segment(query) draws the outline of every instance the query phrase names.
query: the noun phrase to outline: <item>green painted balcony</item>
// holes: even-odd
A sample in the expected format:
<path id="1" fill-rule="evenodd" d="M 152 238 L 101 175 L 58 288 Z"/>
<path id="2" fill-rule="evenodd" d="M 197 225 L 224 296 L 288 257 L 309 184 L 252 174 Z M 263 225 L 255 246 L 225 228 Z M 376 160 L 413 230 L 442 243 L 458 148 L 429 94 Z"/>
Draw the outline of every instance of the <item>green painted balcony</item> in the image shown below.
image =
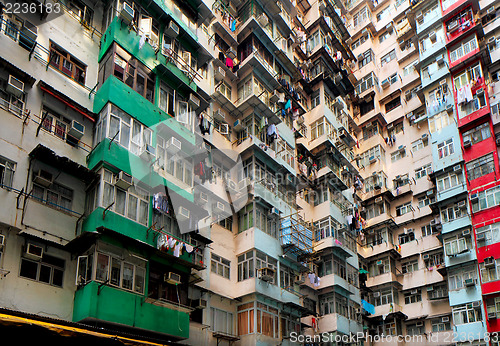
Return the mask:
<path id="1" fill-rule="evenodd" d="M 75 294 L 73 314 L 73 321 L 79 321 L 88 322 L 96 320 L 146 330 L 157 333 L 162 333 L 178 340 L 189 338 L 189 309 L 177 306 L 173 304 L 160 306 L 151 302 L 145 296 L 108 286 L 102 285 L 93 281 L 77 290 Z"/>

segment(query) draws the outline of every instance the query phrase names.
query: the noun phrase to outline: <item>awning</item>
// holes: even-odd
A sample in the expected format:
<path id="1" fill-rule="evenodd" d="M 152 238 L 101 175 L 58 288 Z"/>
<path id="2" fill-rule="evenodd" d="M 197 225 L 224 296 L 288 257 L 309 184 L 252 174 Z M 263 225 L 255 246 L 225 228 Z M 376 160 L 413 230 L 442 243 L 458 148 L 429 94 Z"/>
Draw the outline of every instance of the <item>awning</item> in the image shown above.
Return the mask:
<path id="1" fill-rule="evenodd" d="M 8 72 L 12 73 L 18 77 L 19 77 L 23 80 L 22 81 L 32 86 L 36 80 L 36 79 L 4 58 L 0 57 L 0 66 L 5 68 Z"/>
<path id="2" fill-rule="evenodd" d="M 54 151 L 45 146 L 39 143 L 29 154 L 30 157 L 37 160 L 56 168 L 83 181 L 88 184 L 90 183 L 98 177 L 98 174 L 89 170 L 88 168 L 73 161 L 66 157 L 57 155 Z"/>
<path id="3" fill-rule="evenodd" d="M 359 273 L 362 274 L 368 274 L 369 272 L 367 270 L 363 269 L 359 269 Z"/>
<path id="4" fill-rule="evenodd" d="M 48 93 L 57 99 L 76 111 L 81 114 L 92 122 L 96 122 L 96 118 L 97 118 L 96 114 L 79 104 L 67 96 L 62 92 L 57 90 L 45 82 L 41 80 L 38 83 L 40 89 Z"/>
<path id="5" fill-rule="evenodd" d="M 133 345 L 174 345 L 169 343 L 151 341 L 138 335 L 133 335 L 125 332 L 93 327 L 80 323 L 66 321 L 23 312 L 10 310 L 1 308 L 0 311 L 0 329 L 5 340 L 15 340 L 19 344 L 24 344 L 39 343 L 40 338 L 50 344 L 56 344 L 87 345 Z"/>
<path id="6" fill-rule="evenodd" d="M 421 315 L 413 317 L 408 317 L 408 320 L 407 318 L 406 322 L 411 321 L 419 320 L 424 319 L 428 316 L 427 314 L 425 315 Z"/>

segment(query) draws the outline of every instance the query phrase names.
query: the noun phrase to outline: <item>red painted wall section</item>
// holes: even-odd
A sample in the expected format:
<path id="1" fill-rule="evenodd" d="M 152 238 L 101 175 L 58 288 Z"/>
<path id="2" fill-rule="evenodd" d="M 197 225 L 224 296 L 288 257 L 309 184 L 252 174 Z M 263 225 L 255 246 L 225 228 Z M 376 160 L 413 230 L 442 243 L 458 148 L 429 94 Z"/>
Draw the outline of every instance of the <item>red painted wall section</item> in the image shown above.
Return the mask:
<path id="1" fill-rule="evenodd" d="M 442 11 L 442 13 L 443 17 L 444 17 L 458 9 L 469 1 L 470 0 L 459 0 L 445 10 L 447 11 Z M 442 8 L 442 0 L 440 0 L 441 10 Z"/>
<path id="2" fill-rule="evenodd" d="M 450 23 L 457 19 L 456 15 L 447 20 L 444 27 L 446 35 L 446 44 L 456 40 L 462 36 L 466 35 L 472 29 L 476 26 L 476 22 L 474 21 L 474 17 L 471 6 L 468 7 L 456 14 L 462 14 L 468 11 L 468 15 L 461 24 L 460 19 L 458 20 L 458 24 L 457 28 L 452 32 L 448 32 L 448 27 Z M 468 24 L 462 25 L 464 23 L 470 23 Z"/>

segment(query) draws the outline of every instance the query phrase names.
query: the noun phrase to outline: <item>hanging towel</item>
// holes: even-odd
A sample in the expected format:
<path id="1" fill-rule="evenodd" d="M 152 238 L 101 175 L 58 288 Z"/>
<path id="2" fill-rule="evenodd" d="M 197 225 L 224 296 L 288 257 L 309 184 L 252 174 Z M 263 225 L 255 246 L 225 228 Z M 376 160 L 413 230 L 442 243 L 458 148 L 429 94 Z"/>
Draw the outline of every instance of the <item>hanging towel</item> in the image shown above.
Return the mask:
<path id="1" fill-rule="evenodd" d="M 144 45 L 146 41 L 146 35 L 143 33 L 140 38 L 139 45 L 139 49 L 143 49 L 142 48 Z"/>
<path id="2" fill-rule="evenodd" d="M 267 117 L 263 116 L 260 121 L 259 126 L 259 130 L 262 130 L 267 124 Z"/>
<path id="3" fill-rule="evenodd" d="M 234 65 L 233 62 L 233 60 L 231 58 L 227 57 L 226 58 L 226 65 L 227 67 L 232 69 Z"/>
<path id="4" fill-rule="evenodd" d="M 287 100 L 286 104 L 285 105 L 285 110 L 289 109 L 290 107 L 291 109 L 291 100 Z"/>
<path id="5" fill-rule="evenodd" d="M 471 102 L 473 99 L 472 91 L 471 90 L 471 86 L 468 84 L 464 87 L 465 97 L 466 102 Z"/>
<path id="6" fill-rule="evenodd" d="M 174 252 L 174 256 L 176 257 L 180 257 L 181 249 L 181 248 L 183 244 L 184 243 L 177 243 L 179 244 L 175 245 Z"/>
<path id="7" fill-rule="evenodd" d="M 231 24 L 230 28 L 232 32 L 235 32 L 236 28 L 236 20 L 233 20 Z"/>
<path id="8" fill-rule="evenodd" d="M 186 252 L 191 253 L 192 253 L 194 248 L 193 247 L 192 245 L 186 244 L 185 245 Z"/>

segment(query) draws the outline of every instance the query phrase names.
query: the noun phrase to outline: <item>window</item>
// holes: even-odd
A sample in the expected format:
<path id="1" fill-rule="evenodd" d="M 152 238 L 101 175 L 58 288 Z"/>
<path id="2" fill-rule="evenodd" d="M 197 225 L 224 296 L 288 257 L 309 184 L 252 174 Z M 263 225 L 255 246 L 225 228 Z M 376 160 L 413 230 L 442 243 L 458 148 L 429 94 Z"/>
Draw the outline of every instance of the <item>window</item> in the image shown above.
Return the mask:
<path id="1" fill-rule="evenodd" d="M 441 159 L 450 155 L 454 153 L 454 151 L 453 138 L 451 138 L 447 140 L 442 142 L 437 145 L 439 159 Z"/>
<path id="2" fill-rule="evenodd" d="M 401 100 L 400 96 L 397 96 L 396 98 L 392 100 L 385 104 L 386 113 L 387 112 L 389 112 L 393 110 L 401 105 Z"/>
<path id="3" fill-rule="evenodd" d="M 144 293 L 146 269 L 146 261 L 137 259 L 137 263 L 123 260 L 123 257 L 111 255 L 99 252 L 95 253 L 96 260 L 95 281 L 107 282 L 112 286 L 118 287 L 127 290 L 134 291 L 141 294 Z"/>
<path id="4" fill-rule="evenodd" d="M 430 253 L 426 254 L 428 258 L 424 258 L 424 261 L 426 268 L 429 268 L 441 265 L 442 264 L 444 264 L 444 256 L 443 252 L 439 252 L 435 253 Z"/>
<path id="5" fill-rule="evenodd" d="M 433 234 L 439 233 L 440 232 L 436 229 L 430 226 L 430 224 L 421 227 L 422 235 L 424 237 L 429 236 Z"/>
<path id="6" fill-rule="evenodd" d="M 213 307 L 210 307 L 210 323 L 211 331 L 216 332 L 220 332 L 231 335 L 233 334 L 233 314 Z"/>
<path id="7" fill-rule="evenodd" d="M 395 162 L 405 157 L 406 157 L 406 150 L 404 149 L 401 150 L 399 149 L 392 153 L 391 154 L 391 162 Z"/>
<path id="8" fill-rule="evenodd" d="M 233 217 L 231 216 L 228 217 L 217 221 L 217 224 L 226 229 L 230 231 L 232 231 L 233 219 Z"/>
<path id="9" fill-rule="evenodd" d="M 99 120 L 95 128 L 94 145 L 95 146 L 105 138 L 114 139 L 114 142 L 131 151 L 133 154 L 140 155 L 146 144 L 152 146 L 152 130 L 147 127 L 114 105 L 109 103 L 101 112 L 99 116 Z"/>
<path id="10" fill-rule="evenodd" d="M 211 272 L 215 273 L 225 278 L 230 279 L 230 261 L 212 253 L 211 256 Z"/>
<path id="11" fill-rule="evenodd" d="M 457 48 L 451 50 L 450 55 L 450 62 L 454 62 L 462 58 L 473 51 L 478 48 L 478 45 L 476 36 L 474 35 L 470 40 L 460 44 Z"/>
<path id="12" fill-rule="evenodd" d="M 418 207 L 421 208 L 422 208 L 429 205 L 434 202 L 434 198 L 430 198 L 429 196 L 423 196 L 418 198 Z"/>
<path id="13" fill-rule="evenodd" d="M 500 242 L 500 222 L 496 223 L 481 227 L 476 229 L 476 234 L 477 236 L 482 235 L 484 236 L 484 241 L 482 241 L 478 240 L 478 246 L 492 245 L 492 244 Z"/>
<path id="14" fill-rule="evenodd" d="M 454 77 L 454 83 L 456 90 L 457 90 L 468 84 L 472 81 L 476 81 L 479 77 L 482 77 L 482 73 L 481 66 L 479 63 L 475 65 L 467 68 L 464 72 Z"/>
<path id="15" fill-rule="evenodd" d="M 390 15 L 391 6 L 389 6 L 378 12 L 376 18 L 377 16 L 377 21 L 380 21 Z"/>
<path id="16" fill-rule="evenodd" d="M 433 133 L 437 132 L 451 124 L 454 123 L 452 116 L 452 115 L 445 111 L 438 114 L 430 118 L 429 119 L 429 129 L 431 133 Z"/>
<path id="17" fill-rule="evenodd" d="M 5 158 L 1 156 L 0 157 L 0 181 L 1 187 L 5 188 L 9 188 L 13 186 L 13 178 L 16 166 L 16 163 Z"/>
<path id="18" fill-rule="evenodd" d="M 366 35 L 362 35 L 364 36 L 361 36 L 357 39 L 351 44 L 351 50 L 354 50 L 361 45 L 367 40 Z"/>
<path id="19" fill-rule="evenodd" d="M 453 173 L 449 173 L 444 176 L 438 178 L 437 181 L 437 189 L 440 193 L 441 192 L 462 184 L 462 175 L 460 172 L 459 174 Z"/>
<path id="20" fill-rule="evenodd" d="M 465 201 L 462 201 L 463 205 L 460 205 L 460 202 L 456 204 L 446 206 L 446 207 L 441 208 L 441 218 L 443 223 L 450 222 L 462 217 L 465 217 L 467 214 L 467 209 Z"/>
<path id="21" fill-rule="evenodd" d="M 67 10 L 77 16 L 81 23 L 87 25 L 92 25 L 93 11 L 93 10 L 84 4 L 84 3 L 77 0 L 71 0 L 66 2 Z"/>
<path id="22" fill-rule="evenodd" d="M 101 178 L 102 189 L 101 207 L 106 208 L 116 213 L 140 223 L 144 225 L 147 225 L 149 211 L 149 194 L 144 190 L 137 186 L 132 186 L 127 190 L 125 191 L 114 185 L 115 179 L 112 172 L 104 169 Z"/>
<path id="23" fill-rule="evenodd" d="M 184 156 L 182 152 L 174 153 L 168 151 L 168 141 L 159 135 L 157 138 L 157 164 L 162 169 L 161 173 L 163 173 L 170 177 L 172 177 L 185 184 L 193 187 L 193 163 L 191 158 Z"/>
<path id="24" fill-rule="evenodd" d="M 396 336 L 397 332 L 396 323 L 394 322 L 387 322 L 389 323 L 384 323 L 380 325 L 377 326 L 376 335 L 383 336 L 381 335 L 388 336 Z"/>
<path id="25" fill-rule="evenodd" d="M 495 172 L 495 165 L 493 153 L 491 153 L 486 155 L 468 162 L 466 164 L 467 172 L 467 176 L 469 181 L 479 178 L 483 176 Z"/>
<path id="26" fill-rule="evenodd" d="M 448 284 L 449 290 L 455 290 L 464 288 L 464 280 L 471 279 L 475 281 L 477 277 L 476 270 L 474 266 L 469 267 L 461 268 L 460 269 L 451 271 L 448 275 Z"/>
<path id="27" fill-rule="evenodd" d="M 385 150 L 379 145 L 378 145 L 371 148 L 360 155 L 360 158 L 358 162 L 358 166 L 366 166 L 370 164 L 373 160 L 378 159 L 385 161 Z"/>
<path id="28" fill-rule="evenodd" d="M 391 272 L 391 262 L 388 258 L 384 258 L 379 260 L 378 260 L 371 263 L 369 270 L 369 275 L 372 276 L 376 276 Z M 394 267 L 394 262 L 392 262 L 392 266 Z"/>
<path id="29" fill-rule="evenodd" d="M 402 121 L 399 122 L 394 124 L 392 128 L 390 129 L 388 129 L 388 135 L 391 136 L 392 136 L 404 131 L 404 122 Z"/>
<path id="30" fill-rule="evenodd" d="M 175 112 L 175 91 L 164 83 L 162 82 L 160 87 L 159 104 L 159 108 L 168 114 L 172 116 L 174 116 Z"/>
<path id="31" fill-rule="evenodd" d="M 413 142 L 412 143 L 412 152 L 414 153 L 424 148 L 428 145 L 428 139 L 426 138 L 419 138 L 419 139 Z"/>
<path id="32" fill-rule="evenodd" d="M 381 66 L 383 66 L 396 58 L 396 55 L 395 50 L 392 50 L 381 58 Z"/>
<path id="33" fill-rule="evenodd" d="M 238 256 L 238 281 L 243 281 L 250 278 L 258 277 L 258 273 L 259 269 L 264 268 L 270 268 L 276 271 L 277 265 L 277 261 L 273 258 L 268 256 L 260 251 L 256 250 L 252 250 L 244 254 Z M 276 279 L 276 272 L 274 278 L 271 283 L 275 285 Z"/>
<path id="34" fill-rule="evenodd" d="M 415 235 L 413 231 L 414 230 L 411 230 L 399 235 L 398 234 L 399 244 L 405 244 L 414 240 L 415 240 Z"/>
<path id="35" fill-rule="evenodd" d="M 320 314 L 325 315 L 336 313 L 348 318 L 349 317 L 348 312 L 348 302 L 346 298 L 338 294 L 332 293 L 327 293 L 329 294 L 319 295 Z"/>
<path id="36" fill-rule="evenodd" d="M 86 70 L 87 66 L 78 60 L 70 54 L 57 45 L 50 41 L 50 54 L 49 61 L 50 65 L 62 72 L 80 84 L 85 85 Z"/>
<path id="37" fill-rule="evenodd" d="M 373 204 L 366 207 L 366 220 L 374 218 L 385 213 L 385 203 L 380 203 L 382 204 Z"/>
<path id="38" fill-rule="evenodd" d="M 363 139 L 366 140 L 379 133 L 379 123 L 376 121 L 375 121 L 362 128 L 363 132 Z"/>
<path id="39" fill-rule="evenodd" d="M 369 89 L 373 87 L 375 83 L 379 83 L 378 82 L 373 72 L 370 72 L 370 73 L 361 79 L 356 86 L 356 91 L 358 95 Z"/>
<path id="40" fill-rule="evenodd" d="M 387 31 L 384 32 L 384 33 L 379 36 L 379 43 L 381 43 L 388 39 L 391 35 L 391 32 Z"/>
<path id="41" fill-rule="evenodd" d="M 473 200 L 471 198 L 472 210 L 473 212 L 477 212 L 485 209 L 500 205 L 500 186 L 495 187 L 477 193 L 477 199 Z"/>
<path id="42" fill-rule="evenodd" d="M 445 254 L 448 256 L 455 256 L 462 253 L 467 252 L 469 248 L 468 246 L 468 242 L 465 238 L 461 237 L 462 238 L 455 237 L 450 239 L 445 240 Z"/>
<path id="43" fill-rule="evenodd" d="M 496 280 L 500 279 L 500 259 L 495 259 L 497 260 L 493 260 L 493 265 L 485 265 L 485 262 L 480 263 L 479 266 L 480 271 L 481 275 L 481 279 L 483 283 L 488 282 L 496 281 Z"/>
<path id="44" fill-rule="evenodd" d="M 373 294 L 373 304 L 376 306 L 391 304 L 395 302 L 398 302 L 398 294 L 396 289 L 394 288 L 386 288 L 379 291 L 377 292 L 380 294 Z"/>
<path id="45" fill-rule="evenodd" d="M 314 140 L 326 134 L 329 135 L 331 134 L 333 130 L 333 126 L 331 124 L 326 118 L 327 117 L 322 117 L 322 118 L 318 120 L 311 124 L 311 140 Z"/>
<path id="46" fill-rule="evenodd" d="M 73 190 L 72 190 L 54 182 L 50 186 L 49 188 L 33 183 L 32 196 L 39 201 L 46 204 L 50 206 L 67 212 L 71 212 L 73 196 Z"/>
<path id="47" fill-rule="evenodd" d="M 404 67 L 403 70 L 403 77 L 404 77 L 417 71 L 415 66 L 419 63 L 419 60 L 417 59 L 412 62 Z"/>
<path id="48" fill-rule="evenodd" d="M 480 125 L 468 131 L 464 132 L 463 136 L 463 140 L 464 144 L 467 141 L 471 143 L 472 145 L 480 142 L 491 137 L 491 132 L 489 124 L 489 122 Z"/>
<path id="49" fill-rule="evenodd" d="M 412 323 L 406 325 L 407 333 L 407 335 L 414 336 L 424 334 L 425 330 L 425 328 L 423 324 Z M 405 298 L 406 300 L 406 296 L 405 294 Z"/>
<path id="50" fill-rule="evenodd" d="M 364 22 L 371 17 L 371 13 L 369 12 L 367 7 L 366 6 L 364 7 L 356 13 L 354 14 L 353 19 L 353 26 L 356 27 Z"/>
<path id="51" fill-rule="evenodd" d="M 63 287 L 63 277 L 65 265 L 65 261 L 51 255 L 44 253 L 41 259 L 38 261 L 22 257 L 21 256 L 20 272 L 19 276 L 58 287 Z"/>
<path id="52" fill-rule="evenodd" d="M 430 174 L 432 170 L 431 165 L 431 163 L 429 163 L 417 169 L 415 169 L 415 179 L 417 179 L 417 180 Z"/>
<path id="53" fill-rule="evenodd" d="M 450 319 L 449 317 L 447 322 L 446 319 L 440 318 L 436 319 L 431 320 L 432 333 L 444 331 L 451 330 L 451 324 Z"/>
<path id="54" fill-rule="evenodd" d="M 358 60 L 359 68 L 360 68 L 366 65 L 372 61 L 374 56 L 373 51 L 370 49 L 369 49 L 362 54 L 362 58 L 359 62 Z"/>
<path id="55" fill-rule="evenodd" d="M 453 307 L 452 308 L 453 321 L 454 325 L 457 325 L 482 321 L 481 307 L 481 304 L 479 301 L 478 304 L 470 303 Z"/>
<path id="56" fill-rule="evenodd" d="M 99 84 L 101 85 L 106 81 L 108 77 L 112 75 L 127 85 L 152 103 L 154 103 L 155 89 L 155 75 L 144 65 L 118 45 L 114 44 L 109 50 L 109 51 L 104 57 L 99 65 Z"/>
<path id="57" fill-rule="evenodd" d="M 411 201 L 396 207 L 396 216 L 401 216 L 412 211 L 413 211 L 413 207 L 411 205 Z"/>
<path id="58" fill-rule="evenodd" d="M 293 292 L 295 278 L 297 274 L 295 271 L 288 267 L 282 264 L 280 264 L 280 287 L 288 290 Z"/>
<path id="59" fill-rule="evenodd" d="M 418 271 L 418 260 L 411 260 L 411 261 L 404 263 L 402 263 L 402 273 L 404 274 L 411 273 L 417 271 Z M 405 296 L 405 300 L 406 302 L 406 298 Z M 418 301 L 420 301 L 419 299 Z"/>
<path id="60" fill-rule="evenodd" d="M 242 335 L 255 333 L 265 335 L 274 338 L 279 338 L 279 316 L 278 309 L 258 302 L 252 302 L 237 306 L 238 312 L 238 335 Z M 256 314 L 256 326 L 254 320 Z"/>

